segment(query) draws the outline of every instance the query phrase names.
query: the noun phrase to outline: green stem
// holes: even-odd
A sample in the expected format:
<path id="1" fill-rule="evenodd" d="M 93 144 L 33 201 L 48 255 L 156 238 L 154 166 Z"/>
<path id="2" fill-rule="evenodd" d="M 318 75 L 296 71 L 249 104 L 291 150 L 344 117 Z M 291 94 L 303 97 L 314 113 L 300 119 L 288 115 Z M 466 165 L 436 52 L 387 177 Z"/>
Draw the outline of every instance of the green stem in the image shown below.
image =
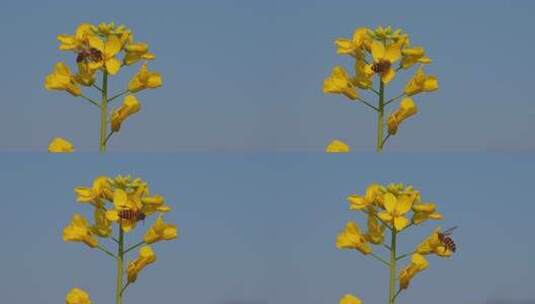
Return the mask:
<path id="1" fill-rule="evenodd" d="M 124 251 L 124 255 L 125 254 L 134 249 L 146 243 L 143 241 L 141 241 L 136 244 L 130 247 L 126 250 Z"/>
<path id="2" fill-rule="evenodd" d="M 130 90 L 125 90 L 127 91 L 124 91 L 115 95 L 107 100 L 109 101 L 107 102 L 110 102 L 119 97 L 123 95 L 128 93 L 129 91 Z"/>
<path id="3" fill-rule="evenodd" d="M 102 247 L 99 245 L 97 245 L 96 248 L 102 251 L 108 255 L 114 258 L 118 258 L 115 255 L 106 249 Z"/>
<path id="4" fill-rule="evenodd" d="M 80 97 L 91 103 L 99 108 L 100 108 L 100 105 L 96 102 L 90 98 L 82 94 L 78 96 Z"/>
<path id="5" fill-rule="evenodd" d="M 122 300 L 123 280 L 123 267 L 124 261 L 123 263 L 124 255 L 124 233 L 121 226 L 119 226 L 119 239 L 117 259 L 117 271 L 116 294 L 116 304 L 122 304 Z"/>
<path id="6" fill-rule="evenodd" d="M 100 106 L 101 108 L 100 131 L 99 152 L 105 152 L 106 150 L 107 125 L 107 111 L 108 95 L 107 97 L 108 89 L 108 75 L 107 71 L 103 71 L 102 88 L 102 101 Z"/>
<path id="7" fill-rule="evenodd" d="M 357 98 L 358 100 L 367 106 L 371 108 L 376 111 L 378 111 L 378 109 L 377 108 L 366 101 L 358 97 Z"/>
<path id="8" fill-rule="evenodd" d="M 395 229 L 392 230 L 391 239 L 391 243 L 390 248 L 391 246 L 390 257 L 390 266 L 389 287 L 389 291 L 388 304 L 394 304 L 396 295 L 395 294 L 395 290 L 396 274 L 397 270 L 396 263 L 396 240 L 397 236 L 396 231 Z"/>
<path id="9" fill-rule="evenodd" d="M 404 97 L 405 95 L 405 93 L 403 93 L 389 100 L 384 103 L 385 106 L 395 101 L 400 98 Z"/>
<path id="10" fill-rule="evenodd" d="M 373 253 L 370 253 L 371 256 L 375 258 L 379 261 L 383 263 L 388 266 L 390 266 L 390 264 L 382 258 L 381 257 L 377 255 L 372 252 Z"/>
<path id="11" fill-rule="evenodd" d="M 404 254 L 396 257 L 396 260 L 400 260 L 412 254 L 413 253 L 415 252 L 410 252 L 405 254 Z"/>
<path id="12" fill-rule="evenodd" d="M 380 153 L 383 149 L 383 142 L 384 120 L 384 84 L 382 80 L 380 80 L 379 99 L 378 111 L 377 132 L 377 138 L 376 151 Z"/>
<path id="13" fill-rule="evenodd" d="M 108 141 L 113 134 L 114 133 L 113 131 L 109 133 L 106 137 L 104 141 L 105 146 L 106 145 Z"/>

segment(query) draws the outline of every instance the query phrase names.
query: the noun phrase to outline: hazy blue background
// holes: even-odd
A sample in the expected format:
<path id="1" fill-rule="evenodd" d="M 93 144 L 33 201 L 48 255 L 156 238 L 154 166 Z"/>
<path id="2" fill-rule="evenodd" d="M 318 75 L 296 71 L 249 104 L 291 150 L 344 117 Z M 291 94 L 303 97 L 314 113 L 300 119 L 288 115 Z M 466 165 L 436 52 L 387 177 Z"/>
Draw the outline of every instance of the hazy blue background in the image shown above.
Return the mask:
<path id="1" fill-rule="evenodd" d="M 399 303 L 470 304 L 503 303 L 535 303 L 533 273 L 535 269 L 533 232 L 535 160 L 533 156 L 518 154 L 423 154 L 387 156 L 366 155 L 337 157 L 315 154 L 207 154 L 149 155 L 131 154 L 102 158 L 93 155 L 60 157 L 49 155 L 3 153 L 1 159 L 0 182 L 3 186 L 0 227 L 2 242 L 0 253 L 0 293 L 3 303 L 62 303 L 64 295 L 71 287 L 78 286 L 90 291 L 94 303 L 110 303 L 113 293 L 115 266 L 108 256 L 80 244 L 64 243 L 61 239 L 62 228 L 69 223 L 72 213 L 79 212 L 89 216 L 91 208 L 76 203 L 73 188 L 78 185 L 89 185 L 97 175 L 133 174 L 149 181 L 153 192 L 164 195 L 173 209 L 165 218 L 179 225 L 181 235 L 177 241 L 157 243 L 154 247 L 159 260 L 144 271 L 126 295 L 125 303 L 256 304 L 317 304 L 336 303 L 344 293 L 358 294 L 365 303 L 384 303 L 387 272 L 381 264 L 356 252 L 335 249 L 335 237 L 349 219 L 363 222 L 357 213 L 349 212 L 345 198 L 349 193 L 362 192 L 369 183 L 406 182 L 420 189 L 424 200 L 436 202 L 445 217 L 441 227 L 459 226 L 454 237 L 459 251 L 451 260 L 429 257 L 430 268 L 415 278 L 410 289 L 399 297 Z M 411 249 L 436 225 L 432 221 L 401 237 L 402 248 Z"/>
<path id="2" fill-rule="evenodd" d="M 164 88 L 138 94 L 144 109 L 127 123 L 110 145 L 111 150 L 158 151 L 191 150 L 321 150 L 333 138 L 345 139 L 355 150 L 373 150 L 375 119 L 367 109 L 342 97 L 321 94 L 322 82 L 335 64 L 343 64 L 350 69 L 350 59 L 335 55 L 334 38 L 349 37 L 356 27 L 390 24 L 408 31 L 414 45 L 423 45 L 434 62 L 426 71 L 439 75 L 441 89 L 435 93 L 415 97 L 421 113 L 403 125 L 398 135 L 388 143 L 387 150 L 534 150 L 535 146 L 532 131 L 535 127 L 535 106 L 533 102 L 534 39 L 532 18 L 535 14 L 535 3 L 531 1 L 441 1 L 358 1 L 354 0 L 268 1 L 235 0 L 219 1 L 5 1 L 0 12 L 1 55 L 3 60 L 0 76 L 2 109 L 0 113 L 0 150 L 43 150 L 54 135 L 70 138 L 79 150 L 96 150 L 98 114 L 90 105 L 61 92 L 47 92 L 43 87 L 44 78 L 58 60 L 73 62 L 73 55 L 57 50 L 56 34 L 72 33 L 80 22 L 117 21 L 133 29 L 137 40 L 149 42 L 158 57 L 150 66 L 164 75 Z M 126 76 L 112 79 L 112 91 L 118 91 L 133 71 Z M 399 87 L 411 75 L 405 74 L 397 83 Z"/>

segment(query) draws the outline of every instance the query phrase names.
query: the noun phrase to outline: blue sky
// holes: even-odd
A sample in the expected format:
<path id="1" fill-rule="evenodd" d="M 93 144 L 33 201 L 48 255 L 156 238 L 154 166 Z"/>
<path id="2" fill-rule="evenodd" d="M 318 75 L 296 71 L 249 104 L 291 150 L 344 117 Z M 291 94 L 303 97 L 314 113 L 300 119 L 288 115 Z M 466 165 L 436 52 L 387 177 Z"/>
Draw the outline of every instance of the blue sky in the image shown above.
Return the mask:
<path id="1" fill-rule="evenodd" d="M 345 139 L 355 150 L 373 150 L 375 119 L 367 109 L 337 96 L 329 96 L 321 94 L 321 83 L 335 64 L 350 66 L 350 59 L 335 55 L 334 38 L 350 36 L 355 27 L 391 24 L 408 32 L 413 44 L 423 45 L 434 62 L 427 70 L 439 77 L 441 89 L 433 94 L 417 96 L 420 113 L 401 127 L 399 134 L 388 143 L 387 150 L 417 151 L 486 150 L 534 150 L 532 131 L 535 126 L 535 107 L 532 101 L 533 61 L 532 17 L 535 12 L 535 3 L 527 1 L 487 1 L 483 2 L 447 1 L 431 5 L 426 1 L 356 1 L 352 0 L 266 1 L 105 1 L 5 1 L 0 12 L 3 70 L 0 74 L 2 110 L 0 114 L 0 150 L 43 150 L 54 135 L 70 138 L 79 150 L 96 150 L 98 114 L 91 106 L 60 92 L 48 92 L 43 87 L 43 79 L 57 60 L 74 60 L 57 49 L 56 34 L 72 33 L 79 23 L 109 21 L 125 24 L 133 29 L 137 40 L 149 42 L 158 59 L 150 65 L 163 74 L 164 88 L 138 94 L 143 106 L 142 111 L 126 123 L 118 136 L 112 139 L 110 150 L 147 151 L 210 150 L 225 151 L 320 150 L 333 138 Z M 133 71 L 112 80 L 112 91 L 118 91 Z M 410 74 L 400 77 L 399 87 Z"/>
<path id="2" fill-rule="evenodd" d="M 380 264 L 355 252 L 337 250 L 334 244 L 336 235 L 350 218 L 362 222 L 361 218 L 348 210 L 345 198 L 349 193 L 362 192 L 369 183 L 405 182 L 420 189 L 424 200 L 436 202 L 444 216 L 443 227 L 459 226 L 454 236 L 459 251 L 450 261 L 430 257 L 430 267 L 415 278 L 410 289 L 400 296 L 400 303 L 477 303 L 534 303 L 533 274 L 535 270 L 532 222 L 535 211 L 532 192 L 535 168 L 534 156 L 524 154 L 412 154 L 384 155 L 364 154 L 333 157 L 329 155 L 297 153 L 229 154 L 124 154 L 105 157 L 83 154 L 63 156 L 29 153 L 19 154 L 3 153 L 0 182 L 3 186 L 0 228 L 3 233 L 1 252 L 0 293 L 4 303 L 61 303 L 68 288 L 79 286 L 89 291 L 95 303 L 109 303 L 113 296 L 114 267 L 109 257 L 79 244 L 63 243 L 60 233 L 75 211 L 89 216 L 90 209 L 75 202 L 73 187 L 88 184 L 98 175 L 132 174 L 148 180 L 153 192 L 164 195 L 173 209 L 165 218 L 179 225 L 181 233 L 179 240 L 154 245 L 159 261 L 146 269 L 128 292 L 125 302 L 131 304 L 153 302 L 205 304 L 287 304 L 304 303 L 315 304 L 336 303 L 343 293 L 356 293 L 367 303 L 384 303 L 387 272 Z M 402 246 L 408 250 L 435 227 L 429 223 L 400 238 Z"/>

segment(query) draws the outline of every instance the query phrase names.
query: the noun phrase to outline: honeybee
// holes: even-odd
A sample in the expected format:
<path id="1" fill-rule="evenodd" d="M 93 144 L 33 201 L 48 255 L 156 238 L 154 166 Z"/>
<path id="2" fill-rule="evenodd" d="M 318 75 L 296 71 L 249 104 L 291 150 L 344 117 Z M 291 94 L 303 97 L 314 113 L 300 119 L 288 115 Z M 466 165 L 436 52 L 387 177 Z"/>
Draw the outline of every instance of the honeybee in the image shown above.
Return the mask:
<path id="1" fill-rule="evenodd" d="M 376 62 L 371 66 L 371 70 L 376 73 L 382 73 L 388 71 L 391 65 L 391 62 L 387 60 L 380 60 L 382 61 Z"/>
<path id="2" fill-rule="evenodd" d="M 118 217 L 122 219 L 129 220 L 139 221 L 144 220 L 146 216 L 142 211 L 138 210 L 127 209 L 125 210 L 120 210 L 118 213 Z"/>
<path id="3" fill-rule="evenodd" d="M 438 232 L 438 237 L 440 241 L 441 241 L 445 248 L 444 251 L 445 252 L 449 249 L 453 252 L 457 251 L 456 250 L 456 245 L 452 238 L 450 236 L 452 233 L 457 227 L 458 226 L 455 226 L 448 229 L 443 232 Z"/>
<path id="4" fill-rule="evenodd" d="M 80 50 L 77 52 L 78 54 L 76 58 L 76 63 L 92 61 L 91 62 L 101 61 L 100 60 L 102 59 L 102 55 L 100 51 L 94 48 L 90 48 L 88 49 L 84 49 Z"/>

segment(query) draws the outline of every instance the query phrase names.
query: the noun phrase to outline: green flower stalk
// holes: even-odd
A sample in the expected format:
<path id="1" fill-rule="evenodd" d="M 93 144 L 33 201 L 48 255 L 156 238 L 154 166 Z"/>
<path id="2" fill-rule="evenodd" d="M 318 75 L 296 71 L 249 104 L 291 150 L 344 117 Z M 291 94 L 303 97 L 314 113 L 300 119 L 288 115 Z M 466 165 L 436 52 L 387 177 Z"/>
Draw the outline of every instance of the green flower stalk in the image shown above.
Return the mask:
<path id="1" fill-rule="evenodd" d="M 340 94 L 351 100 L 366 106 L 377 114 L 377 131 L 376 150 L 380 152 L 389 138 L 397 133 L 399 125 L 408 118 L 417 113 L 417 108 L 412 96 L 422 92 L 431 92 L 438 89 L 438 81 L 435 75 L 426 75 L 423 71 L 423 65 L 431 63 L 431 59 L 426 57 L 424 48 L 417 46 L 409 46 L 409 36 L 399 29 L 394 31 L 390 26 L 385 28 L 379 27 L 374 31 L 367 28 L 357 28 L 354 33 L 352 39 L 342 38 L 336 39 L 337 54 L 350 56 L 355 60 L 354 67 L 354 74 L 350 74 L 341 66 L 334 66 L 330 76 L 323 81 L 323 92 L 329 94 Z M 408 82 L 400 94 L 390 99 L 386 99 L 386 88 L 396 76 L 397 72 L 401 70 L 407 70 L 418 64 L 417 72 Z M 350 148 L 344 141 L 334 140 L 326 148 L 326 152 L 349 152 Z M 398 109 L 386 116 L 386 107 L 401 99 L 400 105 Z M 373 103 L 361 96 L 360 90 L 367 91 L 377 98 L 377 102 Z"/>
<path id="2" fill-rule="evenodd" d="M 79 25 L 73 35 L 58 35 L 57 38 L 60 43 L 59 50 L 73 52 L 78 70 L 76 74 L 72 73 L 69 67 L 63 62 L 56 63 L 53 72 L 46 76 L 44 87 L 48 90 L 66 91 L 73 96 L 81 99 L 98 108 L 100 112 L 98 150 L 104 152 L 112 135 L 119 132 L 122 123 L 129 117 L 140 110 L 141 106 L 134 94 L 142 90 L 158 88 L 162 85 L 161 75 L 156 72 L 148 72 L 147 61 L 155 59 L 155 55 L 149 52 L 148 44 L 134 41 L 132 31 L 124 26 L 117 26 L 113 23 L 102 23 L 97 26 L 86 23 Z M 139 71 L 129 82 L 124 89 L 114 95 L 110 95 L 110 78 L 118 73 L 124 67 L 133 65 L 139 62 L 143 62 Z M 53 153 L 74 151 L 73 145 L 66 139 L 57 136 L 50 142 L 48 150 Z M 112 102 L 120 97 L 124 97 L 122 105 L 110 111 L 110 106 Z M 91 97 L 82 91 L 82 87 L 95 90 L 98 98 Z M 98 72 L 102 75 L 100 83 L 96 81 Z M 116 58 L 122 54 L 122 60 Z M 100 98 L 100 102 L 95 101 Z"/>
<path id="3" fill-rule="evenodd" d="M 150 195 L 148 184 L 138 178 L 119 176 L 113 178 L 102 176 L 94 179 L 92 187 L 75 187 L 78 202 L 89 205 L 93 208 L 94 223 L 90 224 L 88 220 L 80 214 L 73 215 L 71 223 L 63 229 L 63 240 L 67 242 L 81 242 L 91 248 L 96 249 L 113 258 L 116 264 L 116 279 L 115 304 L 123 304 L 123 296 L 128 287 L 138 279 L 139 274 L 147 266 L 156 261 L 156 256 L 150 245 L 163 240 L 171 240 L 177 238 L 178 232 L 176 225 L 164 222 L 162 215 L 170 210 L 163 197 L 158 195 Z M 145 233 L 142 240 L 128 247 L 126 245 L 127 235 L 135 229 L 138 223 L 153 215 L 158 217 Z M 74 304 L 90 304 L 89 295 L 81 289 L 75 288 L 66 295 L 66 302 Z M 127 253 L 139 248 L 138 257 L 127 263 Z M 106 240 L 116 246 L 115 252 L 103 245 L 99 239 Z M 116 230 L 115 237 L 113 231 Z"/>
<path id="4" fill-rule="evenodd" d="M 398 238 L 401 233 L 405 233 L 409 228 L 419 225 L 429 220 L 440 220 L 444 217 L 436 211 L 435 203 L 426 203 L 421 200 L 420 193 L 412 187 L 401 184 L 392 184 L 385 186 L 373 184 L 367 188 L 365 195 L 352 194 L 348 196 L 349 209 L 363 213 L 367 219 L 367 231 L 362 233 L 358 224 L 353 221 L 348 222 L 344 230 L 338 234 L 336 241 L 337 248 L 342 249 L 358 250 L 361 254 L 370 256 L 386 266 L 389 271 L 387 304 L 395 304 L 400 293 L 408 288 L 409 284 L 416 274 L 428 268 L 428 262 L 424 256 L 433 254 L 442 257 L 450 257 L 455 251 L 455 242 L 448 236 L 450 231 L 441 232 L 439 226 L 414 249 L 404 254 L 399 254 Z M 340 300 L 340 304 L 361 304 L 360 299 L 350 294 L 346 294 Z M 374 252 L 372 245 L 386 248 L 390 258 L 386 259 Z M 398 272 L 398 262 L 410 255 L 412 261 Z M 390 235 L 389 242 L 385 242 L 385 233 L 387 229 Z"/>

